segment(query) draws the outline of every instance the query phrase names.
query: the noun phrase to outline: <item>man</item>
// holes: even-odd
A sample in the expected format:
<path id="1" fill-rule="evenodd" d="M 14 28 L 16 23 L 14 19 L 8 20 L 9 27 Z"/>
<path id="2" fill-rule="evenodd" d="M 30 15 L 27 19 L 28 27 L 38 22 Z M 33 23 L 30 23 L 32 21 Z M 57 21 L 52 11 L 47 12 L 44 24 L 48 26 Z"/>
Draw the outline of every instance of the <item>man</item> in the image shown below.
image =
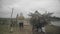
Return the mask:
<path id="1" fill-rule="evenodd" d="M 39 21 L 38 26 L 38 32 L 43 32 L 43 34 L 47 33 L 45 31 L 45 26 L 47 23 L 44 17 L 43 16 L 39 18 L 38 23 Z"/>

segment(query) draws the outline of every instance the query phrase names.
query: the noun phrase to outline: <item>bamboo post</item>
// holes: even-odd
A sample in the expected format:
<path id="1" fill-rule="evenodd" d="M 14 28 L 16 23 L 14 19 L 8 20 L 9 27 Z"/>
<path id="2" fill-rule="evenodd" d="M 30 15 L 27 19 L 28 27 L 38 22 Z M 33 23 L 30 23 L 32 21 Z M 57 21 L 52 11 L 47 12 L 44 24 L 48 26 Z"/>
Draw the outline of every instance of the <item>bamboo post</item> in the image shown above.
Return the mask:
<path id="1" fill-rule="evenodd" d="M 10 32 L 13 32 L 13 23 L 12 19 L 13 11 L 14 8 L 12 8 L 11 19 L 10 28 Z"/>

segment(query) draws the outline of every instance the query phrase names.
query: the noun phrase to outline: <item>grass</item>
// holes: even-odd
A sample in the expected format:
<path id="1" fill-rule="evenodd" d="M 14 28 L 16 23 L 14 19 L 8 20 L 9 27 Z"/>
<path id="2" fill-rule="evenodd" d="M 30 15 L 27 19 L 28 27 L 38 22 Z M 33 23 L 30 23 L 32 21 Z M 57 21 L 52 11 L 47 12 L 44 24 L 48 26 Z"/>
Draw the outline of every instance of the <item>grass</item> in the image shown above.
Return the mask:
<path id="1" fill-rule="evenodd" d="M 7 25 L 0 25 L 0 34 L 7 34 L 9 30 L 8 29 Z"/>
<path id="2" fill-rule="evenodd" d="M 47 32 L 47 34 L 60 34 L 60 27 L 54 26 L 52 25 L 50 26 L 50 25 L 48 25 L 46 26 L 46 32 Z M 25 34 L 27 30 L 28 33 L 31 34 L 31 26 L 26 26 L 24 28 L 25 31 L 22 32 L 20 32 L 19 27 L 16 26 L 16 27 L 14 27 L 14 30 L 12 34 L 21 34 L 22 33 Z M 9 31 L 10 29 L 8 28 L 8 25 L 0 25 L 0 34 L 11 34 Z M 24 32 L 24 33 L 23 32 Z"/>
<path id="3" fill-rule="evenodd" d="M 46 25 L 46 30 L 47 34 L 60 34 L 60 27 L 55 26 L 51 25 L 51 27 L 49 24 L 47 27 Z"/>

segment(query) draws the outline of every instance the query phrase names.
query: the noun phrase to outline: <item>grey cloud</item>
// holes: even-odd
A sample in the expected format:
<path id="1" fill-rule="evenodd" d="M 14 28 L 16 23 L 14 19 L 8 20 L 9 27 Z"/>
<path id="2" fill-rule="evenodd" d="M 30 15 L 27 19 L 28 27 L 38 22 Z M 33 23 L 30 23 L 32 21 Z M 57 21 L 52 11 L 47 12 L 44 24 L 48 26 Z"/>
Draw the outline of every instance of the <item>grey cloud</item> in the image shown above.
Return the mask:
<path id="1" fill-rule="evenodd" d="M 0 0 L 0 16 L 3 17 L 10 17 L 11 11 L 14 6 L 14 10 L 13 17 L 16 17 L 16 14 L 22 12 L 24 13 L 24 16 L 29 16 L 27 15 L 30 11 L 33 12 L 31 11 L 35 12 L 33 11 L 37 10 L 41 11 L 39 10 L 43 11 L 41 13 L 46 10 L 46 11 L 53 12 L 54 12 L 54 15 L 58 16 L 60 12 L 60 0 Z M 39 8 L 44 8 L 42 10 Z M 7 16 L 7 14 L 8 14 L 8 15 Z"/>

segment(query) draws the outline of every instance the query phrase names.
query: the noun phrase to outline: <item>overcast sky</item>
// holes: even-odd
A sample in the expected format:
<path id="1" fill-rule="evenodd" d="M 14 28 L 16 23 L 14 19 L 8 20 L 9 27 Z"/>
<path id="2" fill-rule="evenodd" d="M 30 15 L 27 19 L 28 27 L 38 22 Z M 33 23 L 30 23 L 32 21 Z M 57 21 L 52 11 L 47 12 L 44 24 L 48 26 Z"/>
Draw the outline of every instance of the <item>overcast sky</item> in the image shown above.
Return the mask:
<path id="1" fill-rule="evenodd" d="M 11 16 L 12 8 L 14 8 L 13 17 L 15 18 L 18 12 L 19 16 L 21 11 L 22 13 L 23 11 L 24 16 L 27 17 L 29 16 L 27 14 L 30 12 L 35 12 L 33 11 L 37 10 L 41 13 L 44 13 L 46 11 L 55 13 L 52 15 L 55 16 L 60 17 L 60 0 L 0 0 L 0 17 L 6 18 L 10 18 Z"/>

